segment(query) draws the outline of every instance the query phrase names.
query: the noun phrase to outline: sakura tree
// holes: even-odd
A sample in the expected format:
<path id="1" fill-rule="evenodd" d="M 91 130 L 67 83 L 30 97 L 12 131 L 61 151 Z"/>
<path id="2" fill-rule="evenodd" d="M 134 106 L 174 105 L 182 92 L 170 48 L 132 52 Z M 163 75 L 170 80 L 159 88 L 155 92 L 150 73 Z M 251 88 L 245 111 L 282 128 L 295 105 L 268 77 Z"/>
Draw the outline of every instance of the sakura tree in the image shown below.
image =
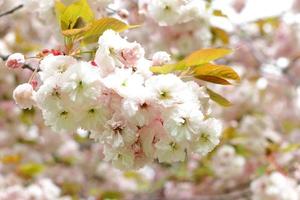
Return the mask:
<path id="1" fill-rule="evenodd" d="M 274 6 L 270 8 L 274 13 L 270 13 L 254 7 L 268 5 L 268 0 L 258 2 L 239 0 L 234 1 L 178 0 L 136 0 L 132 1 L 108 0 L 43 0 L 9 1 L 0 1 L 0 19 L 1 93 L 0 146 L 0 199 L 211 199 L 296 200 L 300 198 L 299 181 L 299 98 L 299 42 L 298 1 L 291 0 L 279 9 Z"/>

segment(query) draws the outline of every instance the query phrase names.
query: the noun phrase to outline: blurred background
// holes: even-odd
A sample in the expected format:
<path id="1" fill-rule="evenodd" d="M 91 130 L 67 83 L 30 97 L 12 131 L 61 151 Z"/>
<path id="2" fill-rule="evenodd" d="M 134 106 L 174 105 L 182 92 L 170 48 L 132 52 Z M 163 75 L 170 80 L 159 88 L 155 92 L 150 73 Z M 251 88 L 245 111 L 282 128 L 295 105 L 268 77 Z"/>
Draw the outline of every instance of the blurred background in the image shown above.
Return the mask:
<path id="1" fill-rule="evenodd" d="M 211 47 L 227 47 L 235 50 L 233 55 L 218 61 L 231 66 L 240 74 L 242 81 L 238 84 L 224 88 L 214 85 L 209 86 L 232 102 L 232 106 L 224 108 L 214 103 L 213 115 L 223 120 L 224 129 L 221 142 L 214 151 L 204 157 L 193 155 L 185 162 L 170 165 L 155 163 L 136 171 L 119 171 L 103 160 L 101 145 L 88 139 L 85 131 L 79 130 L 75 133 L 63 134 L 55 133 L 45 126 L 40 112 L 36 109 L 20 110 L 12 99 L 12 92 L 17 85 L 27 81 L 31 73 L 23 70 L 10 70 L 5 67 L 5 58 L 14 52 L 20 52 L 26 55 L 33 55 L 43 49 L 60 48 L 61 37 L 54 13 L 54 0 L 0 0 L 0 180 L 0 200 L 61 200 L 142 199 L 183 199 L 218 200 L 300 200 L 300 194 L 300 11 L 300 0 L 207 0 L 207 9 L 197 17 L 188 19 L 182 23 L 168 23 L 162 26 L 162 22 L 151 15 L 147 9 L 148 0 L 88 0 L 98 17 L 111 16 L 119 18 L 132 24 L 143 24 L 140 28 L 132 30 L 125 34 L 130 41 L 136 41 L 142 44 L 149 59 L 155 51 L 167 51 L 172 55 L 174 60 L 179 59 L 196 49 Z M 69 4 L 72 0 L 65 0 Z"/>

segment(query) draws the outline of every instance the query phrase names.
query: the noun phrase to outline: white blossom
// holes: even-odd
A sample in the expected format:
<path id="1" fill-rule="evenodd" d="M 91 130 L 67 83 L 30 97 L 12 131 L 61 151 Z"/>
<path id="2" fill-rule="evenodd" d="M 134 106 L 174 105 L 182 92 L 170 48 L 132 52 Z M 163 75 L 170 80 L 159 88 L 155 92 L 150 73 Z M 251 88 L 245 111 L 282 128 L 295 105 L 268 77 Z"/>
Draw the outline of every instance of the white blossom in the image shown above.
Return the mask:
<path id="1" fill-rule="evenodd" d="M 40 66 L 41 72 L 39 72 L 40 77 L 42 81 L 44 81 L 48 78 L 54 76 L 64 73 L 70 66 L 76 63 L 76 59 L 70 56 L 62 56 L 64 55 L 55 56 L 51 54 L 50 54 L 47 56 L 41 61 Z"/>
<path id="2" fill-rule="evenodd" d="M 163 137 L 155 144 L 157 157 L 160 163 L 161 162 L 166 162 L 170 163 L 173 162 L 184 161 L 186 158 L 186 147 L 184 143 L 177 142 L 168 137 Z"/>
<path id="3" fill-rule="evenodd" d="M 148 88 L 153 98 L 156 102 L 164 107 L 169 107 L 181 104 L 183 103 L 182 97 L 183 99 L 182 92 L 186 90 L 186 86 L 182 80 L 176 76 L 172 74 L 168 74 L 166 75 L 161 75 L 153 76 L 150 78 L 145 82 L 146 88 Z"/>
<path id="4" fill-rule="evenodd" d="M 166 64 L 171 61 L 171 57 L 170 56 L 167 52 L 161 51 L 157 52 L 152 56 L 152 61 L 154 66 L 158 66 Z"/>
<path id="5" fill-rule="evenodd" d="M 192 151 L 205 155 L 206 154 L 213 150 L 214 147 L 219 144 L 222 129 L 222 125 L 220 121 L 216 119 L 212 118 L 209 118 L 202 122 L 200 126 L 200 129 L 196 137 L 192 142 L 191 147 Z"/>
<path id="6" fill-rule="evenodd" d="M 233 146 L 227 145 L 223 145 L 217 150 L 216 155 L 212 158 L 213 163 L 212 165 L 215 172 L 218 177 L 225 179 L 231 179 L 238 176 L 242 175 L 245 169 L 245 166 L 246 162 L 245 158 L 237 154 Z"/>
<path id="7" fill-rule="evenodd" d="M 150 69 L 153 64 L 161 65 L 170 61 L 170 57 L 165 51 L 154 54 L 152 61 L 145 58 L 145 52 L 141 45 L 135 42 L 129 42 L 113 30 L 106 30 L 99 39 L 99 46 L 94 60 L 87 61 L 77 60 L 71 56 L 58 55 L 48 55 L 40 60 L 40 73 L 41 83 L 36 93 L 30 84 L 25 84 L 26 90 L 16 88 L 14 96 L 18 104 L 32 106 L 35 100 L 38 107 L 41 111 L 46 125 L 50 126 L 56 132 L 73 132 L 84 129 L 88 136 L 103 145 L 105 159 L 120 169 L 135 169 L 140 168 L 156 159 L 160 161 L 169 163 L 183 161 L 193 152 L 204 155 L 211 151 L 219 142 L 221 131 L 221 123 L 210 116 L 210 102 L 205 87 L 200 87 L 196 82 L 190 81 L 186 82 L 173 73 L 160 75 L 153 74 Z M 63 159 L 71 155 L 75 157 L 78 146 L 73 141 L 58 148 L 57 155 Z M 36 189 L 36 196 L 40 194 Z"/>
<path id="8" fill-rule="evenodd" d="M 26 83 L 19 85 L 13 92 L 13 97 L 16 102 L 20 107 L 25 109 L 26 108 L 31 108 L 35 103 L 34 99 L 34 95 L 35 91 L 33 89 L 32 85 L 28 83 Z"/>
<path id="9" fill-rule="evenodd" d="M 66 92 L 69 96 L 70 100 L 79 105 L 81 105 L 97 99 L 101 93 L 101 83 L 99 71 L 90 64 L 86 62 L 77 62 L 79 63 L 73 65 L 69 67 L 65 73 L 63 74 L 64 78 L 64 81 L 62 86 L 62 90 Z"/>
<path id="10" fill-rule="evenodd" d="M 298 200 L 300 197 L 300 192 L 298 188 L 297 189 L 297 185 L 296 181 L 278 172 L 274 172 L 269 175 L 265 175 L 255 180 L 251 183 L 251 191 L 253 192 L 252 199 L 255 200 Z"/>
<path id="11" fill-rule="evenodd" d="M 149 2 L 148 3 L 148 7 L 149 15 L 162 26 L 167 26 L 188 22 L 192 20 L 197 19 L 203 17 L 205 17 L 206 13 L 206 2 L 202 0 L 153 0 Z"/>
<path id="12" fill-rule="evenodd" d="M 195 135 L 197 135 L 200 130 L 201 124 L 203 120 L 204 117 L 201 111 L 195 105 L 194 107 L 192 103 L 187 103 L 179 105 L 175 108 L 164 122 L 164 126 L 169 133 L 173 137 L 178 141 L 187 140 L 191 140 L 193 139 Z"/>

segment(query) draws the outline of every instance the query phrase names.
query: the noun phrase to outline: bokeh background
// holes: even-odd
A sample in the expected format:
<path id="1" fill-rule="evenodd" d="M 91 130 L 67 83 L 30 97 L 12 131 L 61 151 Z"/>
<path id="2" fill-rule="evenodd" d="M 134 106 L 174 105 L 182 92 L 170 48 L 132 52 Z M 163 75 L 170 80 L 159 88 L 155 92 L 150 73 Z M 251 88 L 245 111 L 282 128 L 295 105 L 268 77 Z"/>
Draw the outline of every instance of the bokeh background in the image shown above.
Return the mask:
<path id="1" fill-rule="evenodd" d="M 88 0 L 98 17 L 111 16 L 120 18 L 132 24 L 143 24 L 140 28 L 124 33 L 130 41 L 137 41 L 143 45 L 149 58 L 155 52 L 161 50 L 169 52 L 174 60 L 179 59 L 196 49 L 211 47 L 226 47 L 234 49 L 234 54 L 217 62 L 232 66 L 240 74 L 242 81 L 238 84 L 224 88 L 214 85 L 209 86 L 232 102 L 232 106 L 224 108 L 214 103 L 213 109 L 214 115 L 223 121 L 224 129 L 221 142 L 214 151 L 204 157 L 193 155 L 186 162 L 169 165 L 154 163 L 139 170 L 129 171 L 119 171 L 103 160 L 101 145 L 87 138 L 87 133 L 81 129 L 74 133 L 64 134 L 55 133 L 45 126 L 40 112 L 36 109 L 21 110 L 12 99 L 12 92 L 17 85 L 27 81 L 31 71 L 21 70 L 10 70 L 6 68 L 3 59 L 14 52 L 20 52 L 26 55 L 32 55 L 46 48 L 58 48 L 62 38 L 54 15 L 53 0 L 0 0 L 0 14 L 20 5 L 24 6 L 10 14 L 0 17 L 0 99 L 0 200 L 61 200 L 140 199 L 187 199 L 220 200 L 300 200 L 300 194 L 300 11 L 300 0 L 213 0 L 207 1 L 210 11 L 185 23 L 162 26 L 147 13 L 147 0 Z"/>

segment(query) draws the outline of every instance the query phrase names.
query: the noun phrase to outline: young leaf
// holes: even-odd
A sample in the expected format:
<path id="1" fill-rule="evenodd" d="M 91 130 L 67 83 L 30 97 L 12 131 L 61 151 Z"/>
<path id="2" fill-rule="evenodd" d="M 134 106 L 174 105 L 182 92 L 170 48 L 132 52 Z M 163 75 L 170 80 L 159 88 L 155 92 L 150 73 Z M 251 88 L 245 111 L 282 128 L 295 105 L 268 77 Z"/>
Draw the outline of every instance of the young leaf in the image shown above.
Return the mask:
<path id="1" fill-rule="evenodd" d="M 298 150 L 300 148 L 300 144 L 288 144 L 288 145 L 282 148 L 281 151 L 281 152 L 286 153 L 292 152 Z"/>
<path id="2" fill-rule="evenodd" d="M 179 68 L 179 63 L 175 64 L 168 64 L 161 66 L 153 66 L 149 69 L 154 73 L 165 74 L 175 71 L 176 71 L 177 68 Z"/>
<path id="3" fill-rule="evenodd" d="M 221 29 L 217 27 L 211 27 L 211 31 L 213 36 L 212 38 L 212 42 L 215 43 L 218 39 L 221 40 L 224 44 L 228 44 L 229 42 L 229 38 L 230 40 L 228 33 L 222 29 Z"/>
<path id="4" fill-rule="evenodd" d="M 89 27 L 82 37 L 84 37 L 86 42 L 94 42 L 98 40 L 99 36 L 101 36 L 106 30 L 111 29 L 117 32 L 122 32 L 128 29 L 130 29 L 138 27 L 138 25 L 129 25 L 115 18 L 107 17 L 94 21 L 89 24 Z"/>
<path id="5" fill-rule="evenodd" d="M 218 77 L 210 75 L 199 75 L 195 76 L 195 77 L 204 81 L 213 83 L 223 85 L 231 85 L 231 83 L 225 79 Z"/>
<path id="6" fill-rule="evenodd" d="M 71 29 L 63 30 L 62 33 L 64 36 L 69 37 L 79 37 L 83 35 L 86 31 L 88 31 L 91 25 L 89 24 L 84 27 L 82 28 Z"/>
<path id="7" fill-rule="evenodd" d="M 60 15 L 60 19 L 62 27 L 62 30 L 70 29 L 74 28 L 74 27 L 80 17 L 84 22 L 88 23 L 94 19 L 94 15 L 87 1 L 88 0 L 79 0 L 66 7 L 62 14 Z M 61 4 L 60 7 L 62 8 Z"/>
<path id="8" fill-rule="evenodd" d="M 66 9 L 66 7 L 60 0 L 56 0 L 55 3 L 55 9 L 56 17 L 58 21 L 58 23 L 59 23 L 61 27 L 66 26 L 66 24 L 62 24 L 61 19 L 62 14 L 63 14 Z"/>
<path id="9" fill-rule="evenodd" d="M 202 49 L 195 52 L 190 55 L 184 59 L 186 65 L 189 66 L 196 66 L 208 63 L 212 61 L 220 58 L 232 53 L 232 50 L 228 49 L 216 48 L 218 49 Z"/>
<path id="10" fill-rule="evenodd" d="M 14 155 L 8 155 L 4 156 L 1 158 L 1 162 L 4 164 L 16 164 L 20 162 L 22 158 L 21 155 L 17 154 L 12 154 Z"/>
<path id="11" fill-rule="evenodd" d="M 69 37 L 78 37 L 76 38 L 82 37 L 82 38 L 86 44 L 87 43 L 97 42 L 98 39 L 106 30 L 111 29 L 117 32 L 121 32 L 126 30 L 129 29 L 139 27 L 134 25 L 129 25 L 115 18 L 105 17 L 107 18 L 103 18 L 91 22 L 84 27 L 83 28 L 71 29 L 65 30 L 62 32 L 64 36 Z"/>
<path id="12" fill-rule="evenodd" d="M 225 98 L 223 97 L 219 94 L 213 91 L 208 88 L 207 89 L 208 95 L 209 95 L 211 100 L 215 101 L 217 103 L 222 106 L 227 107 L 232 105 L 230 101 L 229 101 Z"/>
<path id="13" fill-rule="evenodd" d="M 259 176 L 261 176 L 267 173 L 268 167 L 267 165 L 262 165 L 264 166 L 261 166 L 257 168 L 255 173 Z"/>
<path id="14" fill-rule="evenodd" d="M 213 13 L 214 16 L 223 17 L 227 18 L 229 17 L 220 10 L 214 10 Z"/>
<path id="15" fill-rule="evenodd" d="M 227 81 L 227 79 L 231 80 L 240 81 L 240 77 L 239 76 L 231 67 L 224 65 L 220 65 L 212 64 L 208 63 L 195 68 L 193 75 L 197 78 L 210 82 L 226 85 L 230 84 L 231 83 Z"/>
<path id="16" fill-rule="evenodd" d="M 207 64 L 212 61 L 225 56 L 233 52 L 229 49 L 224 49 L 218 48 L 220 49 L 202 49 L 197 51 L 186 57 L 186 58 L 179 62 L 175 64 L 168 64 L 161 66 L 155 66 L 151 67 L 151 71 L 155 73 L 160 73 L 164 74 L 176 71 L 181 71 L 185 70 L 190 67 L 193 67 L 205 64 Z"/>
<path id="17" fill-rule="evenodd" d="M 29 178 L 31 178 L 37 175 L 43 171 L 44 169 L 44 165 L 36 163 L 26 163 L 28 164 L 24 164 L 18 167 L 18 173 L 24 177 Z"/>

